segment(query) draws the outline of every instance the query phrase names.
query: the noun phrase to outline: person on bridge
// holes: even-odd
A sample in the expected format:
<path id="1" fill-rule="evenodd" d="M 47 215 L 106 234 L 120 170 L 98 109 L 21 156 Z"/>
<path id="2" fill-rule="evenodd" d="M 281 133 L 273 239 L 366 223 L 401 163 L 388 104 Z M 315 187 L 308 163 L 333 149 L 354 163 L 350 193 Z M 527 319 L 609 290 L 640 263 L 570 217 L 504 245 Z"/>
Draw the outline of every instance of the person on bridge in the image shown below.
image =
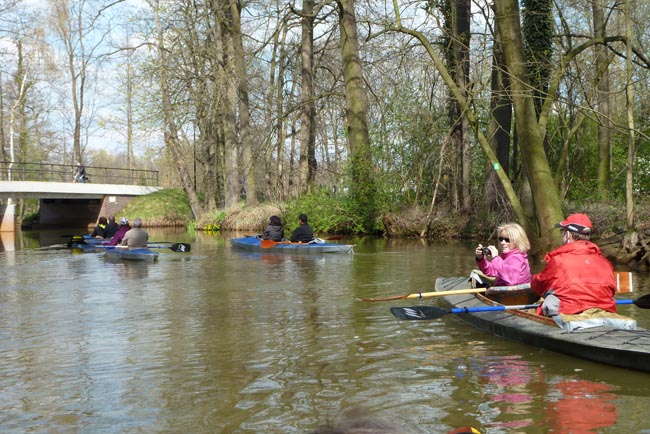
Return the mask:
<path id="1" fill-rule="evenodd" d="M 147 248 L 148 238 L 148 233 L 142 227 L 142 220 L 139 218 L 135 218 L 133 221 L 133 228 L 128 231 L 124 236 L 120 244 L 123 246 L 128 246 L 129 249 Z"/>
<path id="2" fill-rule="evenodd" d="M 82 165 L 80 161 L 79 163 L 78 161 L 77 166 L 73 172 L 73 182 L 78 183 L 83 183 L 88 181 L 88 178 L 86 173 L 85 166 Z"/>
<path id="3" fill-rule="evenodd" d="M 95 227 L 91 235 L 91 237 L 96 238 L 106 238 L 106 229 L 108 222 L 106 218 L 106 217 L 101 216 L 103 217 L 99 217 L 98 223 Z"/>
<path id="4" fill-rule="evenodd" d="M 112 215 L 108 217 L 108 223 L 105 230 L 105 238 L 108 239 L 112 239 L 119 229 L 119 225 L 116 222 L 115 217 L 116 216 Z"/>
<path id="5" fill-rule="evenodd" d="M 123 239 L 125 235 L 131 228 L 129 224 L 128 218 L 122 217 L 120 220 L 120 225 L 118 230 L 112 238 L 108 245 L 115 246 L 120 244 Z"/>

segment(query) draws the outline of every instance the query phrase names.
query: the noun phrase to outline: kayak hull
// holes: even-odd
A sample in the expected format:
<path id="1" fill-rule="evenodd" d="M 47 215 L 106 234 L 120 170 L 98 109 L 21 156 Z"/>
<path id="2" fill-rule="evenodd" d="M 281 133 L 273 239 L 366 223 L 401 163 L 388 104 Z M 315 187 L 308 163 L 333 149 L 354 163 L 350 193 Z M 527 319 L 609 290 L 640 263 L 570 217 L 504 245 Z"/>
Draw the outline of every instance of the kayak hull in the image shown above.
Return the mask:
<path id="1" fill-rule="evenodd" d="M 113 248 L 111 249 L 106 249 L 105 256 L 107 259 L 123 261 L 131 261 L 148 262 L 152 263 L 158 260 L 159 253 L 146 248 L 136 249 L 121 249 Z"/>
<path id="2" fill-rule="evenodd" d="M 587 360 L 639 371 L 650 372 L 650 330 L 641 329 L 633 330 L 622 330 L 605 327 L 597 327 L 566 333 L 549 318 L 537 315 L 532 311 L 508 310 L 502 311 L 463 313 L 456 316 L 477 328 L 498 336 L 529 345 Z M 473 295 L 452 295 L 440 297 L 448 306 L 461 308 L 470 307 L 483 307 L 494 303 L 481 294 Z M 435 289 L 441 292 L 467 287 L 467 277 L 437 278 Z"/>
<path id="3" fill-rule="evenodd" d="M 254 236 L 235 238 L 230 240 L 232 247 L 243 250 L 255 252 L 302 254 L 310 255 L 311 254 L 336 253 L 345 253 L 343 254 L 353 253 L 353 245 L 330 243 L 275 243 L 272 247 L 264 248 L 262 246 L 261 240 Z"/>

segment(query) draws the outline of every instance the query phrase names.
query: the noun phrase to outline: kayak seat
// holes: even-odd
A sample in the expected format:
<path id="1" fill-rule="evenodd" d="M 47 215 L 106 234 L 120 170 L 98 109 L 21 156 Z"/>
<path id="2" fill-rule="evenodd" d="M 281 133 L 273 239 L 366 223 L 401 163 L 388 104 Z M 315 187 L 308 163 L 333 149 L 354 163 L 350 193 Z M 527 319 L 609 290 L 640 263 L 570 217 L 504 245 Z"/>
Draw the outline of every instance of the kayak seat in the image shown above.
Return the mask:
<path id="1" fill-rule="evenodd" d="M 495 302 L 505 305 L 514 305 L 531 304 L 537 302 L 540 298 L 531 288 L 529 283 L 507 286 L 491 286 L 495 280 L 495 277 L 486 275 L 479 270 L 475 269 L 470 274 L 470 279 L 472 288 L 486 288 L 485 296 Z"/>
<path id="2" fill-rule="evenodd" d="M 487 288 L 485 296 L 495 302 L 505 305 L 523 305 L 536 303 L 540 297 L 532 289 L 529 283 L 509 286 L 492 286 Z"/>

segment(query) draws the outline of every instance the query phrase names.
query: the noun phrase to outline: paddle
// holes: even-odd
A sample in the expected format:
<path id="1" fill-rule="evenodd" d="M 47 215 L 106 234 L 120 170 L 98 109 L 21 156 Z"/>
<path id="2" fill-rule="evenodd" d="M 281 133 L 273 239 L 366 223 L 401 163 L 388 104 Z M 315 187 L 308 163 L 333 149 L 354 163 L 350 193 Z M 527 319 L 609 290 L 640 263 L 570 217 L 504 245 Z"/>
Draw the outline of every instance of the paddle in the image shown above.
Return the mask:
<path id="1" fill-rule="evenodd" d="M 170 246 L 158 246 L 148 245 L 148 248 L 168 248 L 173 251 L 176 252 L 190 252 L 191 248 L 191 244 L 181 243 L 175 243 Z"/>
<path id="2" fill-rule="evenodd" d="M 261 247 L 264 249 L 267 249 L 275 247 L 278 244 L 290 244 L 290 242 L 279 242 L 271 240 L 260 240 Z"/>
<path id="3" fill-rule="evenodd" d="M 184 243 L 175 243 L 169 246 L 163 246 L 147 245 L 147 249 L 155 249 L 153 248 L 162 249 L 169 249 L 175 252 L 189 252 L 191 249 L 191 245 Z M 102 248 L 106 249 L 121 248 L 126 248 L 126 246 L 121 246 L 115 245 L 117 246 L 105 245 L 88 245 L 89 248 L 97 248 L 101 249 Z"/>
<path id="4" fill-rule="evenodd" d="M 429 297 L 434 297 L 448 295 L 455 295 L 470 294 L 481 293 L 485 292 L 488 288 L 472 288 L 466 289 L 453 290 L 441 292 L 437 291 L 433 292 L 416 293 L 412 293 L 378 298 L 357 298 L 357 300 L 362 301 L 370 302 L 387 301 L 405 299 L 412 299 L 416 298 L 419 299 Z"/>
<path id="5" fill-rule="evenodd" d="M 438 291 L 419 293 L 413 293 L 375 298 L 357 298 L 357 300 L 369 302 L 387 301 L 405 299 L 418 299 L 430 297 L 436 297 L 450 295 L 455 295 L 472 294 L 485 292 L 487 288 L 470 288 L 466 289 L 462 289 L 446 291 Z M 616 294 L 630 293 L 633 292 L 633 287 L 632 272 L 616 272 L 615 275 L 617 286 Z M 518 285 L 520 286 L 525 289 L 523 285 Z"/>
<path id="6" fill-rule="evenodd" d="M 449 314 L 455 314 L 513 310 L 521 310 L 537 308 L 539 304 L 529 304 L 525 305 L 516 305 L 506 306 L 502 305 L 461 308 L 443 308 L 432 306 L 394 307 L 390 308 L 392 314 L 398 319 L 411 320 L 428 320 L 437 319 Z M 620 300 L 616 300 L 616 304 L 621 305 L 632 304 L 643 309 L 650 309 L 650 294 L 647 294 L 635 300 L 628 299 Z"/>

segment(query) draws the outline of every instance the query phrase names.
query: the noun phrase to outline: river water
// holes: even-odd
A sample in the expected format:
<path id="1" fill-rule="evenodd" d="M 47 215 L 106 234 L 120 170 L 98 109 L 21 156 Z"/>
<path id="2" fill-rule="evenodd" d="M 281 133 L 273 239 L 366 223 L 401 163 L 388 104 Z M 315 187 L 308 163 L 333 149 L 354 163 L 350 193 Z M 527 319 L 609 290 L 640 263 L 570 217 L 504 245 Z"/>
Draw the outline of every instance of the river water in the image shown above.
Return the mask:
<path id="1" fill-rule="evenodd" d="M 107 262 L 100 253 L 76 254 L 43 246 L 65 242 L 60 232 L 22 232 L 0 252 L 0 433 L 306 433 L 331 419 L 342 409 L 359 407 L 400 423 L 415 433 L 446 433 L 458 426 L 473 425 L 485 433 L 544 433 L 549 432 L 650 433 L 650 378 L 648 374 L 600 365 L 510 342 L 476 330 L 452 315 L 433 321 L 399 321 L 389 313 L 389 306 L 419 304 L 413 301 L 366 303 L 355 299 L 433 290 L 435 277 L 465 275 L 474 266 L 473 244 L 356 238 L 345 240 L 356 245 L 354 255 L 299 256 L 243 253 L 231 248 L 228 239 L 239 234 L 196 235 L 174 230 L 151 229 L 151 240 L 192 243 L 191 253 L 177 253 L 163 248 L 157 264 Z M 621 312 L 636 317 L 641 326 L 650 327 L 650 311 L 621 306 Z M 637 297 L 650 291 L 650 276 L 636 274 Z"/>

